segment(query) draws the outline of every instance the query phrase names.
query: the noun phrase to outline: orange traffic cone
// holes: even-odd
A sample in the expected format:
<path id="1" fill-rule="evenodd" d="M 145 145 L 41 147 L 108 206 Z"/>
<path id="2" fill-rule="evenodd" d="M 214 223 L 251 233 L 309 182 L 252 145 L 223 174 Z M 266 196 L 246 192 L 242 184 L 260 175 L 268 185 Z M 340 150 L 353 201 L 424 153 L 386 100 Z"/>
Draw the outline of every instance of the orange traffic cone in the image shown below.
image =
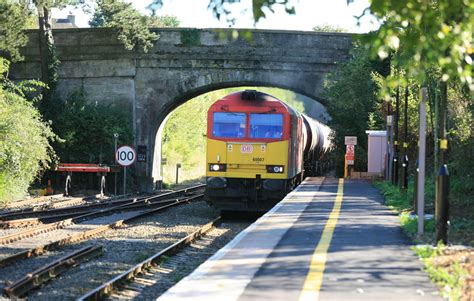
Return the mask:
<path id="1" fill-rule="evenodd" d="M 51 181 L 52 180 L 48 179 L 48 183 L 46 193 L 46 195 L 52 195 L 54 193 L 53 189 L 51 185 Z"/>

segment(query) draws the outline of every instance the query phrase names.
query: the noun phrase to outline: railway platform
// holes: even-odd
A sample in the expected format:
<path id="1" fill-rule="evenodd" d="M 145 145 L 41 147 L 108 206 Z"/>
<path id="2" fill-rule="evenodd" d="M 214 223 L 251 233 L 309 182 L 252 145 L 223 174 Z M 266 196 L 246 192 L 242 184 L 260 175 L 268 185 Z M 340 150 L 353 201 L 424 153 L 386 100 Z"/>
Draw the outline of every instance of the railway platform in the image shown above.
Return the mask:
<path id="1" fill-rule="evenodd" d="M 364 181 L 329 178 L 308 178 L 299 187 L 192 273 L 162 295 L 158 300 L 237 300 L 241 301 L 260 300 L 309 300 L 313 301 L 336 300 L 442 300 L 424 272 L 420 261 L 410 248 L 410 242 L 399 226 L 398 217 L 383 204 L 383 199 L 376 189 Z"/>

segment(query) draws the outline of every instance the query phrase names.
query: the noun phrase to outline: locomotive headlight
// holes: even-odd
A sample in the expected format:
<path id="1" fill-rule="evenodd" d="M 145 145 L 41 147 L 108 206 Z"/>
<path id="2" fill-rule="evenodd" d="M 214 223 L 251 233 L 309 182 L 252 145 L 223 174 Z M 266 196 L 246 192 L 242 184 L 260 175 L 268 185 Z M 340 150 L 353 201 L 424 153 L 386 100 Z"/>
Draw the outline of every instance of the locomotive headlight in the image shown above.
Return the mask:
<path id="1" fill-rule="evenodd" d="M 226 164 L 209 164 L 209 171 L 217 172 L 220 171 L 226 171 Z"/>
<path id="2" fill-rule="evenodd" d="M 283 173 L 284 169 L 284 167 L 279 165 L 267 165 L 267 172 L 270 173 Z"/>

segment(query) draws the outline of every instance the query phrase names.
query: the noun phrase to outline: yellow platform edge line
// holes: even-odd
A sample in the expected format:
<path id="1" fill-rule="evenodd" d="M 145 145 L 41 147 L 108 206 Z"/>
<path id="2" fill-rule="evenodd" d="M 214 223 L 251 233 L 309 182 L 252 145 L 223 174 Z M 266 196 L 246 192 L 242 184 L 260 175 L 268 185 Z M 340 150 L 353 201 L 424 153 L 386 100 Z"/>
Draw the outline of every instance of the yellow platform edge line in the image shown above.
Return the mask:
<path id="1" fill-rule="evenodd" d="M 325 266 L 327 258 L 327 252 L 329 248 L 335 228 L 337 224 L 340 213 L 343 197 L 343 193 L 344 179 L 339 179 L 337 194 L 334 205 L 324 229 L 319 242 L 312 256 L 309 271 L 305 280 L 302 291 L 298 300 L 301 301 L 318 301 L 324 273 Z"/>

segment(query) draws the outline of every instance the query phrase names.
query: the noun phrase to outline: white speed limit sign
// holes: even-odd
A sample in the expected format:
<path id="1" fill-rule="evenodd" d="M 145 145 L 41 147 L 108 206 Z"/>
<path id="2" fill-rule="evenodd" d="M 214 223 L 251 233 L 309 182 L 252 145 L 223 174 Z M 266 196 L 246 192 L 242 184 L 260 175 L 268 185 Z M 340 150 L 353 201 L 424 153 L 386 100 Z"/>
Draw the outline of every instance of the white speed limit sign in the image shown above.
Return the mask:
<path id="1" fill-rule="evenodd" d="M 121 147 L 117 149 L 115 156 L 116 156 L 116 161 L 119 165 L 124 166 L 124 167 L 129 166 L 135 162 L 137 155 L 136 157 L 136 152 L 132 147 L 128 146 L 121 146 Z"/>

